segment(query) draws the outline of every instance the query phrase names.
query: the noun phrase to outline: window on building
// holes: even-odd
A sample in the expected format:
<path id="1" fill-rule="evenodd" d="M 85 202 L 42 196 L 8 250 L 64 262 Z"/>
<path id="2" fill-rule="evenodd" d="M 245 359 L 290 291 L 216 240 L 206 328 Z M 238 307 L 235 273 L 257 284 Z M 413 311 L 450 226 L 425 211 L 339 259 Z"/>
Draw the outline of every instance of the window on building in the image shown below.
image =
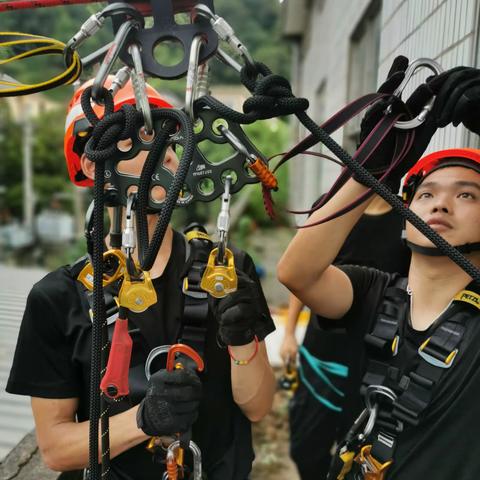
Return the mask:
<path id="1" fill-rule="evenodd" d="M 381 0 L 374 0 L 369 7 L 351 36 L 350 43 L 348 81 L 348 87 L 347 98 L 349 102 L 367 93 L 370 93 L 376 90 L 379 59 L 381 7 Z M 347 152 L 352 153 L 355 151 L 358 141 L 360 130 L 361 114 L 348 123 L 344 130 L 344 147 Z"/>

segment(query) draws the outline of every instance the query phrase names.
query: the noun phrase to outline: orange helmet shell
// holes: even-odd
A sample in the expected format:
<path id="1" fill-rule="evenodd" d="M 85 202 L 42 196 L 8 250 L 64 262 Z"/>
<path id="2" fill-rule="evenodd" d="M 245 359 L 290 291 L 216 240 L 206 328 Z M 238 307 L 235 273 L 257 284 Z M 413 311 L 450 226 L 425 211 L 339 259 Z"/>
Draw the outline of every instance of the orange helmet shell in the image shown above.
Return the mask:
<path id="1" fill-rule="evenodd" d="M 404 180 L 402 191 L 402 196 L 405 203 L 410 203 L 417 188 L 429 174 L 441 168 L 459 166 L 473 169 L 480 173 L 480 150 L 468 148 L 460 148 L 458 149 L 451 149 L 441 150 L 427 155 L 418 161 L 408 172 Z"/>
<path id="2" fill-rule="evenodd" d="M 79 186 L 93 186 L 93 181 L 85 176 L 82 170 L 80 160 L 86 141 L 90 135 L 90 125 L 83 111 L 81 104 L 81 97 L 86 88 L 93 85 L 94 79 L 90 79 L 79 87 L 75 92 L 67 108 L 67 115 L 65 124 L 64 147 L 64 153 L 70 179 L 73 183 Z M 117 92 L 114 98 L 114 111 L 120 109 L 123 104 L 136 104 L 135 97 L 131 80 L 129 80 L 125 86 Z M 161 108 L 173 108 L 171 104 L 164 100 L 162 97 L 154 88 L 147 84 L 146 91 L 149 102 L 151 106 Z M 104 113 L 104 107 L 91 102 L 94 111 L 99 118 L 102 118 Z M 114 78 L 115 77 L 109 76 L 104 85 L 105 88 L 109 89 Z"/>

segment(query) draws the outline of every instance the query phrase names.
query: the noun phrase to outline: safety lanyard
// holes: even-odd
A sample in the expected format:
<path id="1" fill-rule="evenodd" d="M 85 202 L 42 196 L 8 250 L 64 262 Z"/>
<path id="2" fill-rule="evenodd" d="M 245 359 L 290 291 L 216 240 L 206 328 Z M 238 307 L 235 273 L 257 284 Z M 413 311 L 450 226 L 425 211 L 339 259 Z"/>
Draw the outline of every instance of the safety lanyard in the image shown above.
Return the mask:
<path id="1" fill-rule="evenodd" d="M 299 347 L 299 353 L 305 360 L 309 366 L 318 377 L 332 390 L 340 397 L 344 397 L 346 395 L 342 391 L 335 386 L 328 376 L 328 374 L 345 378 L 348 376 L 348 367 L 344 365 L 334 362 L 326 362 L 316 358 L 303 345 Z M 343 409 L 321 395 L 317 392 L 315 388 L 307 378 L 301 361 L 299 367 L 299 371 L 300 379 L 315 399 L 330 409 L 337 412 L 341 412 Z"/>
<path id="2" fill-rule="evenodd" d="M 6 52 L 0 60 L 0 66 L 15 61 L 41 55 L 59 55 L 64 56 L 65 44 L 57 40 L 41 36 L 15 32 L 0 32 L 0 51 Z M 26 95 L 39 92 L 62 85 L 74 82 L 80 75 L 82 68 L 80 58 L 77 52 L 73 52 L 73 54 L 65 57 L 66 67 L 62 73 L 40 83 L 28 84 L 23 84 L 19 82 L 11 77 L 4 75 L 0 75 L 0 97 Z"/>

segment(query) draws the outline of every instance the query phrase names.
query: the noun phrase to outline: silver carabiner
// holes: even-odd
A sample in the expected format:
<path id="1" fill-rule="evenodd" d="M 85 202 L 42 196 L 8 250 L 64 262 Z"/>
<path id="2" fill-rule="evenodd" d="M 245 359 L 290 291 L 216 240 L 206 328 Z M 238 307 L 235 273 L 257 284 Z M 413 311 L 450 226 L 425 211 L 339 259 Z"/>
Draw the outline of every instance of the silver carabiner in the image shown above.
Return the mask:
<path id="1" fill-rule="evenodd" d="M 239 73 L 241 72 L 242 66 L 237 62 L 223 50 L 219 47 L 216 52 L 216 55 L 218 59 L 228 66 L 229 66 L 235 70 Z"/>
<path id="2" fill-rule="evenodd" d="M 193 121 L 194 120 L 193 105 L 194 101 L 200 96 L 198 88 L 199 76 L 199 70 L 201 67 L 199 64 L 200 50 L 202 45 L 205 41 L 201 35 L 196 35 L 193 40 L 190 48 L 189 63 L 186 83 L 185 102 L 185 111 Z"/>
<path id="3" fill-rule="evenodd" d="M 146 91 L 146 86 L 142 62 L 140 49 L 138 45 L 134 43 L 128 46 L 128 51 L 132 58 L 134 68 L 130 70 L 130 77 L 132 81 L 136 103 L 137 110 L 141 110 L 145 123 L 144 127 L 146 135 L 151 135 L 153 132 L 153 123 L 150 105 Z"/>
<path id="4" fill-rule="evenodd" d="M 393 93 L 394 96 L 400 97 L 403 91 L 417 69 L 425 67 L 431 70 L 434 74 L 438 75 L 444 71 L 439 63 L 429 58 L 419 58 L 410 64 L 405 72 L 405 76 L 402 82 Z M 393 125 L 397 128 L 402 129 L 414 129 L 423 123 L 433 106 L 435 101 L 435 97 L 432 97 L 425 105 L 420 113 L 414 118 L 407 121 L 398 121 Z"/>
<path id="5" fill-rule="evenodd" d="M 129 194 L 127 201 L 126 209 L 126 213 L 125 226 L 122 233 L 122 247 L 129 258 L 132 255 L 135 249 L 136 245 L 136 240 L 134 226 L 134 206 L 138 193 L 134 192 Z"/>
<path id="6" fill-rule="evenodd" d="M 217 222 L 217 229 L 219 237 L 218 249 L 217 262 L 222 265 L 225 263 L 225 254 L 227 247 L 227 243 L 230 220 L 230 199 L 231 197 L 230 192 L 232 181 L 232 177 L 228 174 L 225 179 L 224 193 L 221 198 L 221 209 L 218 215 Z"/>
<path id="7" fill-rule="evenodd" d="M 197 444 L 194 441 L 190 440 L 189 445 L 189 449 L 191 450 L 193 459 L 193 480 L 202 480 L 202 466 L 201 459 L 202 461 L 201 451 Z M 180 448 L 180 440 L 176 440 L 169 445 L 167 452 L 166 459 L 167 465 L 176 461 L 175 451 Z M 168 476 L 163 478 L 170 478 Z"/>
<path id="8" fill-rule="evenodd" d="M 169 351 L 171 347 L 171 345 L 161 345 L 163 346 L 158 346 L 152 349 L 149 354 L 146 361 L 145 365 L 145 369 L 144 369 L 147 380 L 150 380 L 151 374 L 150 370 L 153 360 L 159 355 L 164 354 L 168 354 Z"/>
<path id="9" fill-rule="evenodd" d="M 355 422 L 355 424 L 360 425 L 365 419 L 368 414 L 368 419 L 362 432 L 357 435 L 357 439 L 360 441 L 364 441 L 372 432 L 374 428 L 378 414 L 378 403 L 372 401 L 372 397 L 375 395 L 385 396 L 393 402 L 397 399 L 397 395 L 390 388 L 380 385 L 369 385 L 366 390 L 365 397 L 365 401 L 366 407 Z"/>
<path id="10" fill-rule="evenodd" d="M 100 101 L 99 94 L 112 68 L 114 63 L 118 57 L 121 50 L 128 36 L 132 29 L 136 28 L 140 25 L 138 21 L 133 19 L 122 23 L 118 30 L 111 47 L 106 54 L 95 78 L 92 88 L 92 97 L 98 104 Z"/>
<path id="11" fill-rule="evenodd" d="M 128 81 L 130 77 L 130 67 L 124 66 L 117 72 L 111 84 L 110 90 L 113 97 L 125 86 Z"/>
<path id="12" fill-rule="evenodd" d="M 197 4 L 192 10 L 192 15 L 198 14 L 209 20 L 212 27 L 217 34 L 219 38 L 228 43 L 233 49 L 237 53 L 242 57 L 247 67 L 255 69 L 255 63 L 247 48 L 238 38 L 235 34 L 235 32 L 225 19 L 213 13 L 210 8 L 203 4 Z"/>

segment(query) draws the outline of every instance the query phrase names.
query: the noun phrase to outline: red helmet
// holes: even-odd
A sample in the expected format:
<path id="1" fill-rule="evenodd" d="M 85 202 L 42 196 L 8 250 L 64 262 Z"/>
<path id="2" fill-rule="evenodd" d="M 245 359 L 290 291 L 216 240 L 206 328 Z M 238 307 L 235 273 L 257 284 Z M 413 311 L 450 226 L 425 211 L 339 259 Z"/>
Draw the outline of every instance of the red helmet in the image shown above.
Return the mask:
<path id="1" fill-rule="evenodd" d="M 75 92 L 68 106 L 65 126 L 64 145 L 64 153 L 70 178 L 73 183 L 79 186 L 93 186 L 93 181 L 85 176 L 81 168 L 80 159 L 87 141 L 90 135 L 90 128 L 91 126 L 84 113 L 81 104 L 81 97 L 85 89 L 93 84 L 94 79 L 91 79 L 80 86 Z M 114 98 L 114 111 L 118 110 L 123 104 L 135 104 L 135 97 L 133 87 L 130 79 L 125 86 L 117 92 Z M 147 84 L 146 90 L 150 105 L 159 108 L 173 108 L 172 105 L 165 101 L 161 96 L 154 88 Z M 103 115 L 103 107 L 93 103 L 93 110 L 100 119 Z M 109 76 L 104 84 L 105 88 L 110 88 L 114 76 Z"/>
<path id="2" fill-rule="evenodd" d="M 462 148 L 458 149 L 448 149 L 435 152 L 425 156 L 416 163 L 408 172 L 404 180 L 402 191 L 402 195 L 403 199 L 406 204 L 410 203 L 416 190 L 426 177 L 433 172 L 439 169 L 447 167 L 459 166 L 472 169 L 480 173 L 480 150 L 468 148 Z"/>

